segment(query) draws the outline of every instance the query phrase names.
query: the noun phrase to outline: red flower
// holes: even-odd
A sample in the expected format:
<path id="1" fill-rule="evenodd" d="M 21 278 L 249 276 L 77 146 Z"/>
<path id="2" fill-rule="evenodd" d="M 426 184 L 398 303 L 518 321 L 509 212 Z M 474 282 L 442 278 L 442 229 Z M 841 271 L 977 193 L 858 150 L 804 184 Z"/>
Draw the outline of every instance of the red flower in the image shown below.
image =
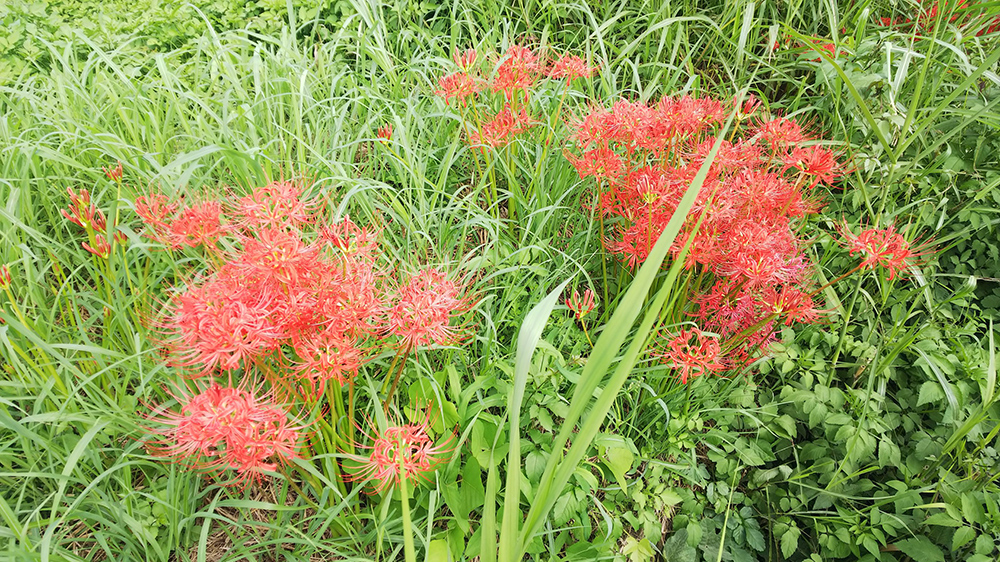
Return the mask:
<path id="1" fill-rule="evenodd" d="M 476 94 L 480 89 L 479 83 L 471 76 L 464 72 L 458 72 L 439 78 L 438 89 L 433 92 L 439 96 L 445 98 L 447 103 L 452 97 L 460 100 L 465 105 L 466 99 Z"/>
<path id="2" fill-rule="evenodd" d="M 467 71 L 471 70 L 477 59 L 477 50 L 470 48 L 460 53 L 457 49 L 455 51 L 453 55 L 453 59 L 455 62 L 462 70 Z"/>
<path id="3" fill-rule="evenodd" d="M 106 219 L 102 211 L 96 208 L 92 202 L 89 191 L 85 189 L 81 189 L 79 194 L 75 193 L 72 188 L 66 188 L 70 198 L 70 207 L 66 210 L 60 210 L 61 214 L 68 220 L 86 230 L 92 229 L 101 233 L 105 232 L 106 226 Z"/>
<path id="4" fill-rule="evenodd" d="M 447 444 L 437 446 L 429 434 L 429 419 L 421 423 L 390 426 L 377 437 L 370 448 L 372 452 L 350 476 L 354 481 L 371 480 L 376 481 L 375 492 L 379 493 L 394 486 L 400 479 L 405 479 L 409 482 L 415 479 L 427 480 L 427 474 L 443 461 L 449 450 Z"/>
<path id="5" fill-rule="evenodd" d="M 419 272 L 411 277 L 406 285 L 401 288 L 398 300 L 388 311 L 388 332 L 399 337 L 404 347 L 409 348 L 433 344 L 442 345 L 451 345 L 463 339 L 462 328 L 450 325 L 451 318 L 467 311 L 472 304 L 461 295 L 463 287 L 456 282 L 447 280 L 444 272 L 431 268 Z"/>
<path id="6" fill-rule="evenodd" d="M 154 443 L 154 453 L 173 458 L 183 464 L 214 473 L 216 478 L 231 468 L 237 472 L 235 479 L 224 483 L 228 485 L 244 485 L 250 481 L 259 481 L 265 472 L 276 471 L 278 462 L 286 462 L 296 457 L 302 428 L 289 423 L 287 412 L 270 402 L 269 397 L 258 397 L 244 389 L 223 387 L 214 382 L 208 389 L 193 395 L 182 392 L 171 396 L 181 404 L 181 412 L 165 411 L 149 419 L 164 426 L 150 430 L 162 437 Z"/>
<path id="7" fill-rule="evenodd" d="M 384 143 L 389 141 L 392 139 L 394 130 L 392 125 L 388 124 L 384 125 L 377 130 L 377 137 L 380 141 Z"/>
<path id="8" fill-rule="evenodd" d="M 566 306 L 575 313 L 577 319 L 579 320 L 595 309 L 596 304 L 594 294 L 590 289 L 586 289 L 583 294 L 582 299 L 578 292 L 574 291 L 571 297 L 566 299 Z"/>
<path id="9" fill-rule="evenodd" d="M 623 162 L 614 151 L 606 148 L 599 148 L 586 151 L 578 157 L 568 152 L 565 155 L 577 171 L 581 179 L 590 176 L 612 182 L 616 182 L 623 170 Z"/>
<path id="10" fill-rule="evenodd" d="M 111 254 L 111 247 L 104 236 L 96 236 L 94 242 L 93 246 L 84 241 L 81 245 L 87 251 L 100 258 L 105 259 Z"/>
<path id="11" fill-rule="evenodd" d="M 536 53 L 529 48 L 519 45 L 512 45 L 507 51 L 504 58 L 497 68 L 492 84 L 493 92 L 503 93 L 508 100 L 512 100 L 516 91 L 520 90 L 526 92 L 538 79 L 544 70 L 544 64 Z"/>
<path id="12" fill-rule="evenodd" d="M 885 267 L 889 272 L 889 280 L 893 279 L 898 272 L 916 263 L 920 255 L 912 250 L 909 242 L 891 226 L 881 229 L 866 229 L 855 235 L 845 223 L 837 227 L 844 239 L 843 243 L 849 250 L 849 255 L 861 254 L 864 258 L 859 267 L 864 270 L 873 269 L 877 266 Z"/>
<path id="13" fill-rule="evenodd" d="M 153 232 L 150 236 L 158 241 L 166 243 L 166 234 L 169 228 L 169 220 L 175 214 L 178 207 L 177 203 L 169 203 L 169 199 L 161 194 L 152 194 L 137 197 L 134 204 L 136 212 L 147 226 L 151 227 Z"/>
<path id="14" fill-rule="evenodd" d="M 11 276 L 8 264 L 4 264 L 3 266 L 0 266 L 0 288 L 5 288 L 10 286 L 11 282 Z"/>
<path id="15" fill-rule="evenodd" d="M 116 167 L 113 168 L 109 167 L 101 167 L 108 179 L 113 181 L 120 182 L 122 178 L 123 174 L 123 170 L 122 163 L 118 162 Z"/>
<path id="16" fill-rule="evenodd" d="M 181 210 L 180 216 L 175 219 L 168 227 L 168 240 L 173 248 L 178 249 L 186 246 L 194 248 L 200 245 L 213 246 L 220 237 L 228 232 L 228 228 L 222 224 L 222 208 L 220 203 L 216 201 L 206 201 L 206 202 L 187 207 Z"/>
<path id="17" fill-rule="evenodd" d="M 700 330 L 696 329 L 682 330 L 675 336 L 668 341 L 666 349 L 659 353 L 662 361 L 676 370 L 680 373 L 682 383 L 686 383 L 690 377 L 717 372 L 724 370 L 724 365 L 721 359 L 721 346 L 716 338 L 705 336 Z"/>
<path id="18" fill-rule="evenodd" d="M 583 77 L 589 78 L 593 76 L 599 68 L 595 66 L 589 66 L 581 57 L 565 54 L 557 59 L 552 65 L 548 73 L 548 77 L 554 79 L 566 79 L 570 81 Z"/>
<path id="19" fill-rule="evenodd" d="M 840 163 L 838 162 L 834 153 L 816 145 L 805 147 L 795 147 L 786 159 L 786 169 L 791 168 L 798 169 L 803 176 L 812 178 L 808 185 L 810 188 L 821 182 L 829 185 L 842 175 Z"/>
<path id="20" fill-rule="evenodd" d="M 472 146 L 498 148 L 506 145 L 517 135 L 526 131 L 535 125 L 523 108 L 516 114 L 508 103 L 498 114 L 482 123 L 479 131 L 472 131 L 469 136 L 469 142 Z"/>
<path id="21" fill-rule="evenodd" d="M 260 228 L 290 228 L 295 229 L 314 221 L 319 207 L 307 201 L 303 196 L 303 185 L 288 181 L 274 181 L 262 187 L 258 187 L 249 195 L 238 199 L 233 210 L 234 218 L 242 229 L 254 231 Z M 204 209 L 205 219 L 209 225 L 219 222 L 217 218 L 210 216 L 214 209 Z"/>

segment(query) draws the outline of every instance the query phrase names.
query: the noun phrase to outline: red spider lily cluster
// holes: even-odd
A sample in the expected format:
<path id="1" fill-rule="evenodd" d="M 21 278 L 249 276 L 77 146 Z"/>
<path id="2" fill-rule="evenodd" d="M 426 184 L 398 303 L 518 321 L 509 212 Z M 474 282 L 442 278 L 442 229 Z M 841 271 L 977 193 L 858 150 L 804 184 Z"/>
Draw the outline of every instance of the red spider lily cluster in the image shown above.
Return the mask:
<path id="1" fill-rule="evenodd" d="M 302 428 L 292 425 L 285 410 L 266 397 L 259 397 L 244 389 L 224 387 L 214 383 L 200 393 L 193 395 L 182 393 L 173 397 L 181 404 L 180 413 L 166 412 L 150 418 L 161 427 L 151 430 L 162 437 L 154 445 L 154 452 L 173 458 L 194 468 L 211 472 L 220 477 L 231 468 L 237 475 L 230 484 L 243 485 L 251 481 L 259 481 L 266 471 L 275 471 L 277 466 L 272 459 L 284 462 L 296 457 L 303 434 Z"/>
<path id="2" fill-rule="evenodd" d="M 300 183 L 283 181 L 268 184 L 243 197 L 193 203 L 183 207 L 156 193 L 138 198 L 134 207 L 149 229 L 148 235 L 171 248 L 202 247 L 212 264 L 175 297 L 159 322 L 175 364 L 196 378 L 221 376 L 230 379 L 241 376 L 244 383 L 257 387 L 266 385 L 281 402 L 311 404 L 320 399 L 331 383 L 350 384 L 362 366 L 389 347 L 408 351 L 419 346 L 454 344 L 464 338 L 465 328 L 451 324 L 454 318 L 470 309 L 473 301 L 463 296 L 465 288 L 437 268 L 424 268 L 398 283 L 380 264 L 383 259 L 376 233 L 347 219 L 326 221 L 323 206 L 308 200 Z M 230 455 L 220 466 L 254 472 L 264 464 L 247 464 L 245 457 Z M 204 449 L 177 446 L 165 449 L 179 458 L 206 456 Z M 275 444 L 271 455 L 287 458 L 292 448 Z M 173 423 L 170 435 L 178 439 L 178 420 L 187 419 L 183 414 L 166 420 Z M 189 403 L 203 403 L 202 395 L 196 395 Z M 233 448 L 220 447 L 220 456 Z"/>
<path id="3" fill-rule="evenodd" d="M 458 102 L 461 108 L 470 110 L 473 129 L 467 131 L 467 140 L 472 147 L 497 149 L 504 147 L 517 137 L 541 122 L 531 115 L 531 89 L 544 79 L 564 81 L 566 87 L 574 80 L 593 76 L 597 69 L 579 57 L 567 53 L 550 58 L 546 53 L 518 44 L 510 46 L 500 57 L 480 57 L 474 49 L 455 54 L 455 63 L 459 70 L 439 78 L 435 94 L 445 99 L 447 103 Z M 500 96 L 500 108 L 494 111 L 493 102 L 485 93 L 491 92 Z M 492 68 L 482 68 L 484 59 Z"/>
<path id="4" fill-rule="evenodd" d="M 424 422 L 390 426 L 375 437 L 371 446 L 369 456 L 350 474 L 353 481 L 375 481 L 374 492 L 379 493 L 393 486 L 402 479 L 409 481 L 427 478 L 426 474 L 433 470 L 450 451 L 447 443 L 438 445 L 429 434 L 429 419 Z"/>
<path id="5" fill-rule="evenodd" d="M 816 143 L 795 120 L 759 115 L 759 103 L 752 99 L 736 108 L 730 102 L 685 96 L 664 98 L 653 104 L 619 101 L 609 108 L 593 107 L 572 125 L 575 149 L 566 152 L 581 178 L 594 177 L 600 189 L 599 214 L 609 229 L 605 248 L 634 269 L 643 262 L 673 215 L 689 185 L 709 153 L 725 118 L 734 110 L 739 117 L 735 133 L 722 143 L 695 205 L 670 251 L 676 259 L 686 245 L 685 266 L 696 280 L 687 314 L 698 322 L 698 331 L 678 333 L 667 347 L 673 351 L 661 355 L 687 379 L 690 373 L 744 366 L 762 353 L 774 338 L 778 323 L 813 322 L 819 317 L 810 295 L 809 263 L 803 254 L 806 244 L 797 234 L 803 217 L 817 212 L 820 206 L 810 191 L 819 184 L 831 185 L 843 172 L 836 154 Z M 699 339 L 696 348 L 687 342 L 702 330 L 710 331 L 722 339 Z M 700 354 L 714 357 L 698 363 L 694 358 Z"/>
<path id="6" fill-rule="evenodd" d="M 1000 31 L 1000 16 L 989 17 L 978 11 L 975 2 L 971 6 L 968 0 L 935 0 L 928 2 L 924 2 L 915 18 L 899 18 L 877 17 L 875 22 L 884 27 L 901 27 L 916 23 L 916 29 L 922 34 L 932 33 L 940 12 L 942 22 L 959 25 L 965 30 L 975 30 L 975 35 L 980 36 Z"/>
<path id="7" fill-rule="evenodd" d="M 92 202 L 90 192 L 86 189 L 81 189 L 78 194 L 71 188 L 67 188 L 70 201 L 70 207 L 60 210 L 61 214 L 70 222 L 78 226 L 84 230 L 88 238 L 88 242 L 82 242 L 81 246 L 90 253 L 102 259 L 107 259 L 117 247 L 124 247 L 127 242 L 125 234 L 117 228 L 117 225 L 112 225 L 111 243 L 108 239 L 108 226 L 105 214 Z M 120 178 L 120 163 L 118 168 L 110 172 L 111 175 L 117 174 Z"/>

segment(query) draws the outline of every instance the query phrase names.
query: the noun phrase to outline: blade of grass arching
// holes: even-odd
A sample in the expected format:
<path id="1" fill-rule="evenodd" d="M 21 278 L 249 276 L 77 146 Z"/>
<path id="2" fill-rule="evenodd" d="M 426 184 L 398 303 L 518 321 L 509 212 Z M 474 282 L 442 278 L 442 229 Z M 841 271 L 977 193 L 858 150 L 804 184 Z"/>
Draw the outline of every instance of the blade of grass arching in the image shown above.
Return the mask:
<path id="1" fill-rule="evenodd" d="M 107 418 L 101 417 L 95 421 L 94 425 L 81 437 L 70 454 L 66 459 L 61 475 L 65 477 L 69 477 L 75 470 L 78 462 L 99 432 L 111 422 Z M 56 520 L 55 515 L 58 510 L 69 478 L 63 478 L 59 482 L 57 490 L 53 497 L 50 515 L 51 524 L 47 527 L 40 544 L 43 562 L 47 562 L 53 537 L 56 530 L 63 522 L 69 511 L 65 512 Z"/>
<path id="2" fill-rule="evenodd" d="M 831 65 L 849 92 L 866 122 L 887 155 L 895 162 L 897 153 L 893 151 L 892 146 L 879 127 L 877 121 L 874 117 L 864 98 L 857 89 L 843 70 L 829 53 L 822 48 L 818 48 L 811 38 L 801 34 L 794 30 L 786 28 L 786 34 L 810 47 L 818 56 Z"/>
<path id="3" fill-rule="evenodd" d="M 480 558 L 481 562 L 496 562 L 497 556 L 496 498 L 498 489 L 498 475 L 495 463 L 491 463 L 488 472 L 485 490 L 485 501 L 481 523 L 481 539 Z"/>
<path id="4" fill-rule="evenodd" d="M 14 534 L 15 538 L 19 540 L 26 550 L 31 550 L 32 546 L 23 527 L 4 497 L 0 494 L 0 514 L 10 530 Z"/>
<path id="5" fill-rule="evenodd" d="M 514 378 L 508 403 L 509 429 L 509 448 L 503 519 L 501 523 L 501 540 L 499 546 L 499 560 L 521 559 L 520 556 L 513 557 L 511 550 L 517 546 L 513 540 L 504 540 L 517 536 L 521 511 L 519 507 L 521 491 L 521 464 L 519 427 L 521 406 L 534 352 L 550 315 L 560 296 L 571 279 L 567 279 L 552 291 L 527 314 L 519 332 L 516 349 Z"/>
<path id="6" fill-rule="evenodd" d="M 980 76 L 1000 61 L 1000 49 L 995 49 L 982 63 L 959 84 L 954 87 L 952 92 L 938 103 L 930 114 L 922 120 L 908 138 L 899 143 L 896 154 L 903 154 L 907 147 L 917 140 L 923 138 L 922 133 L 934 124 L 938 117 L 948 109 L 953 101 L 962 95 L 966 95 L 971 91 L 975 91 L 974 87 Z"/>
<path id="7" fill-rule="evenodd" d="M 501 562 L 520 560 L 524 547 L 541 527 L 561 492 L 598 433 L 620 387 L 624 384 L 645 344 L 646 337 L 658 318 L 660 310 L 669 295 L 683 259 L 676 260 L 662 288 L 649 308 L 626 354 L 588 416 L 583 428 L 577 434 L 573 435 L 574 428 L 587 409 L 594 393 L 617 356 L 636 319 L 642 311 L 647 296 L 673 243 L 695 202 L 712 164 L 735 116 L 733 112 L 729 117 L 707 157 L 678 205 L 677 209 L 636 275 L 595 345 L 573 394 L 563 427 L 553 443 L 553 450 L 539 483 L 539 487 L 520 534 L 517 538 L 501 535 L 501 546 L 505 540 L 517 540 L 518 554 L 509 558 L 501 557 Z M 563 458 L 560 454 L 572 434 L 574 444 Z M 737 97 L 734 107 L 740 106 L 743 93 Z M 519 470 L 519 466 L 508 469 Z"/>

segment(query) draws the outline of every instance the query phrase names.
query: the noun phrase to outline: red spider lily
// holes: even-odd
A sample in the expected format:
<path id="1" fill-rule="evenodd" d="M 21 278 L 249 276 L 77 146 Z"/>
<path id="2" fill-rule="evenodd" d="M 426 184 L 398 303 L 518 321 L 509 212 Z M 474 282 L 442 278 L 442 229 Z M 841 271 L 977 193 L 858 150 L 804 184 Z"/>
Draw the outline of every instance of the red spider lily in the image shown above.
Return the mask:
<path id="1" fill-rule="evenodd" d="M 120 182 L 122 178 L 123 174 L 123 170 L 122 163 L 118 162 L 116 167 L 113 168 L 109 167 L 103 167 L 102 169 L 108 179 L 113 181 Z"/>
<path id="2" fill-rule="evenodd" d="M 313 221 L 320 208 L 303 197 L 304 186 L 299 183 L 288 181 L 276 181 L 255 189 L 250 195 L 238 199 L 232 210 L 233 219 L 244 230 L 286 228 L 297 229 Z"/>
<path id="3" fill-rule="evenodd" d="M 474 78 L 465 72 L 458 72 L 439 78 L 438 87 L 434 92 L 438 96 L 445 98 L 446 103 L 453 98 L 460 100 L 465 105 L 469 97 L 474 96 L 481 88 L 479 82 Z"/>
<path id="4" fill-rule="evenodd" d="M 388 310 L 388 321 L 387 332 L 399 337 L 404 349 L 433 344 L 440 345 L 452 345 L 464 338 L 463 328 L 449 325 L 453 317 L 468 311 L 472 304 L 468 298 L 461 296 L 464 288 L 456 282 L 448 280 L 445 273 L 435 268 L 425 269 L 410 277 L 409 281 L 399 290 L 398 299 Z"/>
<path id="5" fill-rule="evenodd" d="M 11 276 L 8 264 L 4 264 L 3 266 L 0 266 L 0 288 L 5 288 L 10 287 L 11 283 Z"/>
<path id="6" fill-rule="evenodd" d="M 81 246 L 90 253 L 100 258 L 105 259 L 111 254 L 111 246 L 103 236 L 96 236 L 94 240 L 94 245 L 92 246 L 86 242 L 82 242 Z"/>
<path id="7" fill-rule="evenodd" d="M 453 55 L 453 59 L 458 67 L 467 72 L 473 68 L 477 59 L 477 51 L 471 48 L 461 52 L 456 49 Z"/>
<path id="8" fill-rule="evenodd" d="M 222 205 L 216 201 L 205 201 L 205 202 L 181 209 L 180 214 L 169 224 L 167 236 L 171 247 L 178 249 L 188 246 L 193 248 L 202 245 L 207 247 L 214 246 L 217 240 L 230 230 L 223 223 Z"/>
<path id="9" fill-rule="evenodd" d="M 793 168 L 799 170 L 804 178 L 813 178 L 807 187 L 811 188 L 820 182 L 830 185 L 842 174 L 841 167 L 834 153 L 816 145 L 805 147 L 795 147 L 789 156 L 785 158 L 786 169 Z"/>
<path id="10" fill-rule="evenodd" d="M 769 286 L 764 293 L 763 302 L 777 318 L 784 317 L 785 326 L 790 326 L 794 323 L 815 323 L 819 318 L 821 313 L 816 308 L 811 296 L 807 293 L 793 286 L 786 285 L 778 289 Z"/>
<path id="11" fill-rule="evenodd" d="M 367 359 L 368 351 L 359 347 L 357 339 L 336 328 L 331 328 L 307 335 L 295 344 L 295 351 L 299 358 L 294 367 L 298 385 L 303 388 L 303 394 L 308 397 L 317 398 L 325 388 L 327 381 L 334 380 L 342 385 L 353 379 L 358 373 L 360 368 Z"/>
<path id="12" fill-rule="evenodd" d="M 379 128 L 376 135 L 379 140 L 384 143 L 392 140 L 394 129 L 392 125 L 387 124 Z"/>
<path id="13" fill-rule="evenodd" d="M 169 220 L 176 212 L 178 207 L 177 203 L 170 203 L 168 198 L 161 194 L 150 194 L 137 197 L 134 205 L 136 212 L 147 226 L 151 228 L 153 233 L 148 235 L 162 243 L 166 243 L 166 237 L 169 227 Z"/>
<path id="14" fill-rule="evenodd" d="M 359 227 L 348 217 L 332 225 L 320 228 L 319 237 L 347 256 L 366 262 L 374 261 L 378 249 L 377 240 L 377 233 L 370 230 L 365 227 Z"/>
<path id="15" fill-rule="evenodd" d="M 469 141 L 471 145 L 483 147 L 499 148 L 509 143 L 513 137 L 526 131 L 536 124 L 523 109 L 515 113 L 509 103 L 495 116 L 483 122 L 479 130 L 470 132 Z"/>
<path id="16" fill-rule="evenodd" d="M 802 129 L 800 125 L 793 120 L 778 117 L 770 120 L 760 122 L 757 127 L 757 133 L 770 148 L 772 152 L 776 153 L 783 152 L 788 149 L 793 147 L 809 138 Z"/>
<path id="17" fill-rule="evenodd" d="M 882 229 L 876 228 L 866 229 L 855 235 L 846 223 L 837 227 L 843 239 L 842 244 L 849 249 L 849 255 L 860 254 L 864 258 L 858 267 L 863 270 L 874 269 L 877 265 L 886 268 L 889 272 L 889 279 L 893 280 L 899 272 L 917 263 L 921 254 L 913 251 L 909 242 L 891 226 Z"/>
<path id="18" fill-rule="evenodd" d="M 567 298 L 565 302 L 568 308 L 575 313 L 577 320 L 581 319 L 595 309 L 596 304 L 594 294 L 590 289 L 586 289 L 583 294 L 582 299 L 578 292 L 574 291 L 571 297 Z"/>
<path id="19" fill-rule="evenodd" d="M 348 477 L 355 481 L 375 481 L 374 493 L 380 493 L 394 486 L 402 479 L 409 481 L 417 479 L 428 480 L 427 475 L 439 464 L 445 460 L 450 451 L 449 444 L 437 445 L 429 434 L 430 424 L 429 419 L 421 423 L 390 426 L 376 437 L 370 447 L 371 453 Z"/>
<path id="20" fill-rule="evenodd" d="M 545 69 L 544 61 L 528 47 L 516 44 L 509 47 L 497 69 L 491 85 L 493 92 L 503 93 L 508 101 L 513 100 L 515 93 L 519 90 L 526 94 L 528 89 L 535 84 Z"/>
<path id="21" fill-rule="evenodd" d="M 622 161 L 614 151 L 606 148 L 598 148 L 592 150 L 584 151 L 582 155 L 578 157 L 569 152 L 564 155 L 574 167 L 581 178 L 591 176 L 597 179 L 616 183 L 624 168 Z"/>
<path id="22" fill-rule="evenodd" d="M 86 230 L 94 230 L 101 233 L 105 232 L 106 226 L 106 219 L 102 211 L 96 208 L 92 202 L 89 191 L 85 189 L 81 189 L 79 194 L 75 193 L 72 188 L 67 188 L 71 203 L 68 209 L 59 211 L 68 220 Z"/>
<path id="23" fill-rule="evenodd" d="M 229 485 L 245 485 L 249 482 L 261 480 L 265 472 L 275 472 L 278 462 L 286 462 L 296 457 L 303 428 L 289 422 L 288 413 L 270 401 L 268 396 L 259 397 L 244 389 L 223 387 L 214 382 L 205 390 L 193 395 L 183 391 L 170 395 L 181 404 L 181 412 L 163 411 L 149 417 L 151 421 L 161 426 L 150 430 L 161 437 L 153 445 L 153 453 L 172 458 L 182 464 L 213 473 L 217 479 L 229 469 L 236 470 L 236 477 L 224 484 Z"/>
<path id="24" fill-rule="evenodd" d="M 586 78 L 592 77 L 599 69 L 597 66 L 589 66 L 581 57 L 565 54 L 559 57 L 552 64 L 548 72 L 548 77 L 554 79 L 564 79 L 571 81 L 581 77 Z"/>
<path id="25" fill-rule="evenodd" d="M 695 328 L 688 330 L 681 330 L 678 334 L 667 341 L 666 348 L 658 354 L 663 362 L 678 371 L 681 378 L 681 382 L 686 384 L 689 378 L 721 371 L 725 366 L 721 359 L 721 347 L 717 339 L 706 335 L 699 330 Z"/>

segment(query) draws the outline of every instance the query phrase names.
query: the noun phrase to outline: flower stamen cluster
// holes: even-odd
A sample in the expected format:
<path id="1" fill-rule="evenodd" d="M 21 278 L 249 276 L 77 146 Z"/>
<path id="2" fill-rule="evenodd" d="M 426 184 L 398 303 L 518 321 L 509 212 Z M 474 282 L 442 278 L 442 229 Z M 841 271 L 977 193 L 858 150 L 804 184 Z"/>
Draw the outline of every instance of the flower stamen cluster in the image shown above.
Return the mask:
<path id="1" fill-rule="evenodd" d="M 161 426 L 152 430 L 162 438 L 154 444 L 155 452 L 191 467 L 213 473 L 217 476 L 230 469 L 236 470 L 236 478 L 227 484 L 241 485 L 260 480 L 265 472 L 275 472 L 278 462 L 287 462 L 296 457 L 303 429 L 290 423 L 287 412 L 270 401 L 269 397 L 259 397 L 244 389 L 224 387 L 214 383 L 198 394 L 179 393 L 173 396 L 181 405 L 180 412 L 168 411 L 150 419 Z"/>

